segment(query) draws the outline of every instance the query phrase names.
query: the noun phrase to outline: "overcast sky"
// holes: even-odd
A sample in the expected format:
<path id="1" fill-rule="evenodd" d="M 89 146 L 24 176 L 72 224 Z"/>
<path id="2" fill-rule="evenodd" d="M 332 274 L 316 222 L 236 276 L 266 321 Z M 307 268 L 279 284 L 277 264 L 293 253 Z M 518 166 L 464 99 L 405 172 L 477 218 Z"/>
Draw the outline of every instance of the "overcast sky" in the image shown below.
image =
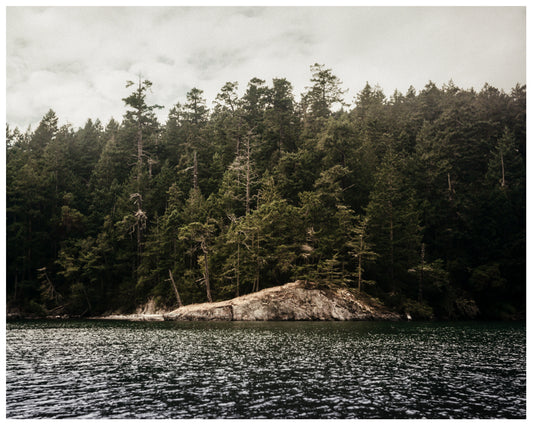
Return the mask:
<path id="1" fill-rule="evenodd" d="M 440 87 L 451 79 L 460 87 L 479 90 L 486 82 L 507 92 L 518 83 L 526 84 L 526 7 L 457 7 L 453 8 L 387 7 L 300 7 L 249 8 L 240 7 L 164 8 L 130 7 L 8 7 L 6 30 L 6 112 L 8 124 L 26 129 L 31 123 L 33 129 L 50 107 L 58 114 L 61 124 L 70 123 L 76 128 L 84 125 L 88 118 L 99 118 L 105 125 L 111 117 L 121 120 L 125 110 L 122 100 L 132 90 L 124 88 L 126 80 L 136 80 L 140 74 L 154 83 L 148 101 L 165 106 L 159 118 L 164 123 L 170 107 L 185 100 L 186 94 L 193 86 L 202 89 L 210 107 L 220 88 L 228 81 L 238 81 L 241 95 L 252 77 L 258 77 L 270 83 L 274 77 L 285 77 L 293 84 L 296 100 L 309 84 L 311 65 L 316 62 L 327 65 L 343 82 L 349 103 L 368 81 L 372 85 L 379 84 L 388 97 L 396 88 L 404 94 L 411 84 L 419 91 L 431 80 Z"/>

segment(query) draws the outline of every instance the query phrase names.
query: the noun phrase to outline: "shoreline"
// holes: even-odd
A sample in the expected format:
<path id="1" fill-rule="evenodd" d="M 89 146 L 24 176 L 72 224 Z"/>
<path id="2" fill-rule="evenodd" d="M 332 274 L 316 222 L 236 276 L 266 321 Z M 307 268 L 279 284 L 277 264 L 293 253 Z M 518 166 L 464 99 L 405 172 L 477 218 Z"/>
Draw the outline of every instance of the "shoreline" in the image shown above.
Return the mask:
<path id="1" fill-rule="evenodd" d="M 400 312 L 391 309 L 378 300 L 365 293 L 339 286 L 323 286 L 299 280 L 285 285 L 272 287 L 231 299 L 215 302 L 198 303 L 185 305 L 173 310 L 157 308 L 151 300 L 131 313 L 108 313 L 100 315 L 83 316 L 79 315 L 28 315 L 18 312 L 8 312 L 5 320 L 99 320 L 145 322 L 182 321 L 345 321 L 413 321 L 438 321 L 492 320 L 478 317 L 450 318 L 418 317 L 409 312 Z M 525 313 L 513 317 L 496 319 L 500 321 L 525 321 Z"/>

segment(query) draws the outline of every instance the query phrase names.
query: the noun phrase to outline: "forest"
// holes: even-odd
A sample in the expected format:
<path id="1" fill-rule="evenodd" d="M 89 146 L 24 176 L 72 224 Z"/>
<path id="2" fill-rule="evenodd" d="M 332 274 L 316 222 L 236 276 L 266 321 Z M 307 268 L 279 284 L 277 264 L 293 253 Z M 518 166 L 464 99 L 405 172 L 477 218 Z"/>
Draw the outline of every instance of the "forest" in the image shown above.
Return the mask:
<path id="1" fill-rule="evenodd" d="M 369 294 L 393 308 L 421 319 L 525 319 L 526 299 L 526 87 L 518 84 L 508 94 L 487 84 L 480 90 L 458 88 L 452 81 L 439 88 L 431 81 L 418 92 L 411 86 L 405 94 L 396 91 L 388 99 L 380 87 L 367 85 L 349 100 L 339 78 L 326 65 L 311 65 L 309 85 L 297 100 L 289 80 L 251 78 L 240 97 L 238 81 L 224 84 L 210 108 L 201 89 L 193 88 L 171 108 L 165 123 L 159 123 L 155 111 L 162 107 L 149 101 L 157 85 L 147 80 L 125 82 L 132 92 L 124 100 L 123 121 L 88 119 L 84 127 L 58 126 L 58 118 L 51 108 L 34 130 L 6 129 L 6 273 L 7 311 L 30 315 L 91 316 L 114 312 L 131 312 L 151 299 L 159 307 L 170 309 L 186 304 L 227 299 L 299 279 L 326 285 L 340 285 Z"/>

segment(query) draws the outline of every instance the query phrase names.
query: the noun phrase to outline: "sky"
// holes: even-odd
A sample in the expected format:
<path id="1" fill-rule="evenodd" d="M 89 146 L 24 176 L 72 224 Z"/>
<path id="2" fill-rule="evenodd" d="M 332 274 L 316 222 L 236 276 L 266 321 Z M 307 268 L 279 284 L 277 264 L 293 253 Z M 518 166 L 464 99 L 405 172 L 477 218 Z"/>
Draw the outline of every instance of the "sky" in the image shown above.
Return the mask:
<path id="1" fill-rule="evenodd" d="M 88 119 L 99 119 L 105 125 L 111 117 L 121 121 L 126 109 L 123 100 L 132 90 L 126 86 L 126 80 L 149 79 L 153 84 L 147 103 L 163 105 L 164 109 L 158 112 L 160 121 L 164 123 L 171 107 L 186 100 L 186 94 L 193 86 L 203 90 L 209 108 L 224 83 L 237 80 L 241 96 L 251 78 L 259 77 L 271 85 L 273 78 L 285 78 L 292 83 L 296 101 L 310 84 L 310 66 L 315 63 L 323 64 L 342 80 L 347 103 L 351 103 L 367 81 L 371 86 L 379 85 L 388 97 L 396 90 L 405 93 L 411 84 L 418 92 L 431 80 L 440 87 L 452 80 L 460 88 L 480 90 L 486 82 L 508 93 L 517 84 L 526 84 L 526 7 L 315 7 L 303 5 L 291 7 L 8 7 L 6 13 L 6 120 L 10 127 L 35 128 L 48 109 L 53 109 L 59 118 L 59 125 L 70 124 L 75 128 L 82 127 Z"/>

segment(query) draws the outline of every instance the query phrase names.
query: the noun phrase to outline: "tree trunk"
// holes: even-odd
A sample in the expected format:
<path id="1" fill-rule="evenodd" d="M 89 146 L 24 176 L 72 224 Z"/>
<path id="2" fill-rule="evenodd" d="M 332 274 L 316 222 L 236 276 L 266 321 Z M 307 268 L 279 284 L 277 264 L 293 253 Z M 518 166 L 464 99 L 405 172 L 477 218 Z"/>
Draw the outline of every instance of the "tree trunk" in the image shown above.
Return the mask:
<path id="1" fill-rule="evenodd" d="M 362 277 L 362 262 L 363 242 L 363 236 L 361 233 L 360 238 L 360 252 L 358 258 L 358 291 L 361 291 Z"/>
<path id="2" fill-rule="evenodd" d="M 240 243 L 241 242 L 237 241 L 237 258 L 236 277 L 236 297 L 239 297 L 240 289 Z"/>
<path id="3" fill-rule="evenodd" d="M 82 286 L 83 291 L 87 304 L 87 310 L 81 315 L 83 315 L 87 312 L 91 312 L 92 310 L 92 306 L 86 290 L 85 287 L 85 285 Z"/>
<path id="4" fill-rule="evenodd" d="M 142 154 L 143 148 L 142 133 L 141 124 L 139 123 L 138 137 L 137 150 L 137 161 L 138 165 L 137 180 L 137 189 L 139 193 L 140 191 L 141 172 L 142 170 Z"/>
<path id="5" fill-rule="evenodd" d="M 141 228 L 140 223 L 137 227 L 137 249 L 138 263 L 140 266 L 140 261 L 142 253 L 141 250 Z"/>
<path id="6" fill-rule="evenodd" d="M 425 245 L 426 244 L 422 243 L 421 248 L 421 264 L 420 275 L 418 293 L 418 300 L 420 304 L 422 302 L 423 292 L 423 284 L 424 274 L 425 254 Z"/>
<path id="7" fill-rule="evenodd" d="M 389 273 L 392 291 L 394 293 L 396 289 L 394 278 L 394 236 L 393 225 L 394 227 L 393 219 L 393 215 L 392 204 L 389 200 L 389 209 L 390 213 L 389 224 L 389 228 L 390 250 L 390 269 Z"/>
<path id="8" fill-rule="evenodd" d="M 198 168 L 197 157 L 197 153 L 198 152 L 194 151 L 194 155 L 193 174 L 193 187 L 195 191 L 198 190 Z"/>
<path id="9" fill-rule="evenodd" d="M 279 132 L 279 148 L 278 146 L 280 157 L 282 153 L 283 152 L 282 147 L 283 133 L 283 129 L 281 117 L 281 113 L 278 113 Z"/>
<path id="10" fill-rule="evenodd" d="M 505 179 L 505 173 L 503 157 L 503 153 L 504 152 L 500 151 L 501 163 L 502 176 L 501 183 L 501 187 L 504 188 L 505 188 L 506 184 Z"/>
<path id="11" fill-rule="evenodd" d="M 137 193 L 141 193 L 140 183 L 141 183 L 142 159 L 143 148 L 142 129 L 142 112 L 139 106 L 137 110 L 138 129 L 137 152 L 137 161 L 138 165 L 137 180 Z M 142 91 L 141 80 L 139 76 L 139 94 Z"/>
<path id="12" fill-rule="evenodd" d="M 259 253 L 260 249 L 259 238 L 259 232 L 257 235 L 257 248 L 256 267 L 256 275 L 254 281 L 254 292 L 260 291 L 259 290 L 260 268 L 260 257 Z"/>
<path id="13" fill-rule="evenodd" d="M 246 215 L 249 215 L 250 211 L 250 137 L 249 134 L 246 140 Z"/>
<path id="14" fill-rule="evenodd" d="M 204 241 L 202 243 L 201 247 L 204 254 L 204 282 L 205 282 L 207 298 L 208 302 L 212 302 L 209 274 L 208 257 L 208 253 L 207 248 Z"/>
<path id="15" fill-rule="evenodd" d="M 169 271 L 169 277 L 172 284 L 173 288 L 174 289 L 178 305 L 178 307 L 182 307 L 183 306 L 178 290 L 173 277 L 171 270 L 169 268 L 168 273 Z"/>
<path id="16" fill-rule="evenodd" d="M 142 124 L 142 114 L 140 109 L 138 109 L 138 129 L 137 152 L 137 193 L 139 194 L 138 201 L 138 210 L 142 210 L 141 184 L 142 168 L 143 162 L 142 158 L 143 152 Z M 140 266 L 141 256 L 141 245 L 142 233 L 139 225 L 137 228 L 137 266 Z M 139 76 L 139 94 L 141 91 L 141 80 Z"/>
<path id="17" fill-rule="evenodd" d="M 241 128 L 242 122 L 241 124 L 241 120 L 239 117 L 238 124 L 236 142 L 236 157 L 238 157 L 240 152 L 240 134 Z"/>

